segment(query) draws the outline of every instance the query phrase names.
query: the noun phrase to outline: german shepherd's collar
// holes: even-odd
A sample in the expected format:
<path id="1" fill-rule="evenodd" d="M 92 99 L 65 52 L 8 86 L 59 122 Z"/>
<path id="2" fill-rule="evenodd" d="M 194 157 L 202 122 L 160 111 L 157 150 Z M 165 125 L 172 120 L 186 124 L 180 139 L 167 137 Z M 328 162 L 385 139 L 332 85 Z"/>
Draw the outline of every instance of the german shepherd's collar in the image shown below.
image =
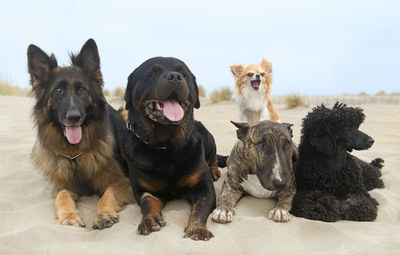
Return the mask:
<path id="1" fill-rule="evenodd" d="M 81 152 L 73 156 L 63 153 L 60 153 L 56 151 L 55 150 L 55 154 L 60 156 L 66 159 L 70 160 L 74 160 L 83 154 L 85 152 Z"/>

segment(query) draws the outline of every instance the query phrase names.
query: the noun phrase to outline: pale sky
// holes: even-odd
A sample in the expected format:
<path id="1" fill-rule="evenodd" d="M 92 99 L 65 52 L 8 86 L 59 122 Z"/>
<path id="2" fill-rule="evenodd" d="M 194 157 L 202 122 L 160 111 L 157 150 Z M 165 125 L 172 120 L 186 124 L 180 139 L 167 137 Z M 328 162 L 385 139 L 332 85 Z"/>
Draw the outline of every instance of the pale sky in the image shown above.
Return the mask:
<path id="1" fill-rule="evenodd" d="M 99 1 L 20 1 L 0 0 L 0 35 L 0 77 L 23 87 L 29 86 L 29 77 L 27 71 L 26 49 L 31 42 L 47 52 L 55 54 L 60 65 L 69 65 L 68 52 L 78 52 L 88 38 L 94 38 L 99 48 L 103 75 L 106 89 L 112 90 L 116 87 L 125 87 L 128 75 L 146 59 L 156 56 L 171 56 L 179 58 L 185 62 L 197 77 L 198 84 L 203 85 L 208 93 L 222 86 L 234 87 L 234 80 L 230 71 L 230 65 L 260 63 L 263 58 L 273 63 L 273 82 L 272 95 L 295 93 L 303 95 L 335 95 L 364 92 L 374 94 L 381 90 L 388 92 L 400 92 L 400 1 L 377 0 L 343 1 L 295 1 L 214 0 L 184 1 L 173 0 L 169 1 Z"/>

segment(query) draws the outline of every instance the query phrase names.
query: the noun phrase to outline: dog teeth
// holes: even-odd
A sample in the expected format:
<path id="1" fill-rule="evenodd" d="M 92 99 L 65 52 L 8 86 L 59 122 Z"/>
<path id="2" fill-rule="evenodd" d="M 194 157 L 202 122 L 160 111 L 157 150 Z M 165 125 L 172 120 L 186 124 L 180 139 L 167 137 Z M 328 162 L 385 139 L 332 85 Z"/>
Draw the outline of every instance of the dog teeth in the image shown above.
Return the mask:
<path id="1" fill-rule="evenodd" d="M 162 109 L 162 108 L 159 102 L 156 102 L 155 104 L 155 108 L 157 111 L 161 111 Z"/>

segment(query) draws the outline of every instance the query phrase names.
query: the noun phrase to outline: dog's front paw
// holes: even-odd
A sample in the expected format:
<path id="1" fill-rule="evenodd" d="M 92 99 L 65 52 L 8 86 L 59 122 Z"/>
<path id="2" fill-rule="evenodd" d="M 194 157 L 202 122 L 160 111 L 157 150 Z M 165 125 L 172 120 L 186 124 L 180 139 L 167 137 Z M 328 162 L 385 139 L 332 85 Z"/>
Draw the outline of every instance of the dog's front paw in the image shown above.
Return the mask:
<path id="1" fill-rule="evenodd" d="M 184 233 L 185 231 L 184 238 L 189 238 L 189 237 L 193 240 L 197 241 L 198 240 L 202 240 L 206 241 L 212 239 L 210 238 L 214 237 L 212 233 L 204 226 L 189 225 L 185 228 Z"/>
<path id="2" fill-rule="evenodd" d="M 290 219 L 289 212 L 286 210 L 282 208 L 273 208 L 269 213 L 268 217 L 270 220 L 274 220 L 276 222 L 288 222 Z"/>
<path id="3" fill-rule="evenodd" d="M 145 235 L 147 235 L 151 233 L 152 232 L 158 231 L 163 227 L 167 224 L 166 223 L 163 218 L 160 214 L 155 214 L 153 215 L 146 215 L 142 220 L 138 227 L 138 234 Z"/>
<path id="4" fill-rule="evenodd" d="M 211 217 L 211 218 L 214 222 L 219 223 L 228 223 L 232 222 L 233 214 L 234 216 L 234 211 L 232 210 L 227 210 L 219 208 L 217 208 L 212 212 Z"/>
<path id="5" fill-rule="evenodd" d="M 372 165 L 376 167 L 381 169 L 382 167 L 383 169 L 384 164 L 383 166 L 384 160 L 381 158 L 377 158 L 375 159 L 371 162 L 371 166 Z"/>
<path id="6" fill-rule="evenodd" d="M 109 228 L 113 225 L 119 221 L 119 217 L 117 213 L 99 213 L 96 217 L 96 219 L 93 225 L 93 229 L 96 229 L 101 230 L 105 228 Z"/>
<path id="7" fill-rule="evenodd" d="M 86 227 L 86 225 L 78 214 L 78 213 L 73 212 L 71 213 L 65 213 L 60 216 L 59 217 L 59 223 L 63 225 L 67 225 L 81 227 Z"/>

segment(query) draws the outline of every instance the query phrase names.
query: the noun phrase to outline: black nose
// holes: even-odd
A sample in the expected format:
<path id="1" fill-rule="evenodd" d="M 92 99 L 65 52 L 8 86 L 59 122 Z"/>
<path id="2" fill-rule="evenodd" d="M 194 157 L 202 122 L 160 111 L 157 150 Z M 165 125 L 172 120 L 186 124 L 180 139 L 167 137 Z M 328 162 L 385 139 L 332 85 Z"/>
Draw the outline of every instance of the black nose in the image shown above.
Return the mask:
<path id="1" fill-rule="evenodd" d="M 367 142 L 369 146 L 372 146 L 374 142 L 374 139 L 373 138 L 369 138 Z"/>
<path id="2" fill-rule="evenodd" d="M 181 74 L 177 72 L 170 72 L 166 74 L 166 76 L 167 80 L 171 83 L 180 83 L 183 78 L 182 74 Z"/>
<path id="3" fill-rule="evenodd" d="M 274 187 L 277 189 L 281 189 L 285 187 L 286 186 L 286 182 L 287 181 L 283 180 L 274 179 L 273 182 Z"/>
<path id="4" fill-rule="evenodd" d="M 71 124 L 75 124 L 80 121 L 81 117 L 81 115 L 78 109 L 71 109 L 73 110 L 68 110 L 66 116 L 67 121 Z"/>
<path id="5" fill-rule="evenodd" d="M 256 79 L 260 79 L 260 75 L 258 74 L 254 77 L 256 77 Z"/>

